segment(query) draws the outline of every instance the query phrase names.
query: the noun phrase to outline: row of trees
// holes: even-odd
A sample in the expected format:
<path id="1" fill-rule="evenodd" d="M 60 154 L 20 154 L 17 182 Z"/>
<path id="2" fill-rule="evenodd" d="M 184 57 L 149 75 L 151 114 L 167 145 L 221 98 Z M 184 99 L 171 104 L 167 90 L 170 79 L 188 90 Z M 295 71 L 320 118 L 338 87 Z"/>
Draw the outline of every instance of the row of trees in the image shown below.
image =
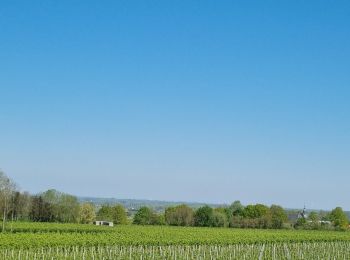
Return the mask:
<path id="1" fill-rule="evenodd" d="M 295 223 L 289 223 L 287 212 L 280 206 L 276 205 L 268 206 L 261 204 L 243 206 L 239 201 L 236 201 L 228 207 L 212 208 L 208 206 L 201 207 L 195 210 L 187 205 L 181 205 L 167 208 L 164 214 L 157 214 L 149 208 L 145 207 L 140 208 L 136 214 L 133 221 L 134 224 L 149 225 L 156 225 L 165 224 L 175 226 L 221 227 L 244 228 L 267 228 L 278 229 L 285 228 L 312 229 L 336 229 L 343 230 L 348 229 L 349 221 L 345 212 L 340 207 L 334 208 L 331 212 L 321 215 L 316 212 L 311 212 L 307 217 L 299 217 Z"/>
<path id="2" fill-rule="evenodd" d="M 26 220 L 38 222 L 60 222 L 65 223 L 76 222 L 80 222 L 81 211 L 84 205 L 80 205 L 77 198 L 74 196 L 53 190 L 49 190 L 43 193 L 36 195 L 31 195 L 26 192 L 22 193 L 16 190 L 6 193 L 0 188 L 0 207 L 2 214 L 3 226 L 7 220 L 13 221 L 22 220 Z"/>
<path id="3" fill-rule="evenodd" d="M 38 222 L 51 222 L 74 223 L 78 222 L 85 223 L 89 223 L 95 219 L 95 208 L 89 204 L 80 204 L 75 196 L 60 192 L 53 189 L 37 195 L 31 195 L 26 192 L 20 192 L 17 186 L 10 178 L 0 171 L 0 206 L 2 225 L 2 229 L 4 232 L 7 221 L 15 221 L 22 220 Z"/>
<path id="4" fill-rule="evenodd" d="M 108 205 L 104 205 L 98 210 L 97 215 L 97 217 L 98 219 L 110 221 L 114 223 L 115 224 L 128 224 L 128 219 L 126 209 L 121 205 L 116 205 L 112 206 Z"/>
<path id="5" fill-rule="evenodd" d="M 77 198 L 74 196 L 57 191 L 52 189 L 45 192 L 39 195 L 33 196 L 31 204 L 31 210 L 29 216 L 30 220 L 37 221 L 62 222 L 63 223 L 78 222 L 79 219 L 80 205 Z"/>
<path id="6" fill-rule="evenodd" d="M 258 228 L 282 228 L 284 223 L 287 222 L 287 215 L 282 207 L 274 205 L 270 207 L 260 204 L 244 206 L 238 201 L 235 201 L 230 207 L 212 208 L 206 205 L 195 210 L 187 205 L 182 205 L 166 208 L 164 215 L 157 214 L 147 207 L 140 208 L 134 218 L 134 223 L 143 225 L 150 224 L 166 224 L 174 226 L 188 226 L 211 227 L 225 227 Z"/>
<path id="7" fill-rule="evenodd" d="M 321 213 L 317 212 L 312 212 L 306 217 L 302 218 L 298 218 L 298 219 L 295 224 L 294 227 L 298 229 L 311 229 L 315 230 L 320 229 L 331 229 L 335 228 L 336 229 L 343 230 L 348 229 L 349 223 L 348 217 L 341 207 L 337 207 L 330 212 L 325 212 Z"/>
<path id="8" fill-rule="evenodd" d="M 85 223 L 90 223 L 97 219 L 111 221 L 115 224 L 126 224 L 132 221 L 128 218 L 126 209 L 121 205 L 104 205 L 96 211 L 94 205 L 87 203 L 80 204 L 76 197 L 53 189 L 37 195 L 31 195 L 25 192 L 19 192 L 14 182 L 0 171 L 0 205 L 2 224 L 2 228 L 4 231 L 6 221 L 26 220 L 40 222 Z M 289 226 L 287 212 L 281 207 L 276 205 L 268 206 L 261 204 L 243 206 L 238 200 L 227 207 L 213 208 L 206 206 L 194 209 L 186 205 L 180 205 L 167 208 L 164 213 L 159 214 L 150 208 L 146 207 L 141 207 L 132 218 L 133 224 L 146 225 L 198 226 L 201 227 L 222 227 L 245 228 L 273 228 L 277 229 Z M 338 207 L 329 213 L 320 215 L 314 211 L 306 217 L 298 218 L 295 224 L 295 228 L 316 229 L 330 227 L 327 223 L 332 223 L 331 228 L 344 229 L 348 227 L 348 218 L 341 208 Z"/>

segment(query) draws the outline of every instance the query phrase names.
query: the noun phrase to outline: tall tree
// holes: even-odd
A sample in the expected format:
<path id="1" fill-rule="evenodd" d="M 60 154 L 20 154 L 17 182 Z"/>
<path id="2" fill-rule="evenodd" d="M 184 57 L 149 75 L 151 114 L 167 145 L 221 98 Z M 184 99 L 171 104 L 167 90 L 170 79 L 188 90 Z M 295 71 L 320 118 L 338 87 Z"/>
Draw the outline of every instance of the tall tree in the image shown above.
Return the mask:
<path id="1" fill-rule="evenodd" d="M 320 220 L 319 214 L 317 212 L 313 211 L 309 214 L 309 215 L 307 219 L 310 221 L 315 224 L 316 223 Z"/>
<path id="2" fill-rule="evenodd" d="M 58 220 L 61 222 L 68 223 L 74 223 L 78 221 L 79 215 L 79 203 L 77 197 L 67 194 L 62 194 L 59 199 L 58 207 L 59 211 L 58 217 L 59 216 Z"/>
<path id="3" fill-rule="evenodd" d="M 54 220 L 60 222 L 77 222 L 79 217 L 79 204 L 78 199 L 74 196 L 51 189 L 41 194 L 42 199 L 47 203 L 51 205 L 51 211 L 53 215 Z"/>
<path id="4" fill-rule="evenodd" d="M 53 217 L 54 221 L 59 221 L 60 216 L 59 201 L 61 194 L 60 192 L 54 189 L 50 189 L 40 194 L 41 199 L 46 203 L 50 205 L 50 212 L 52 215 L 52 219 Z"/>
<path id="5" fill-rule="evenodd" d="M 119 205 L 116 205 L 111 208 L 112 218 L 114 224 L 127 224 L 128 220 L 127 219 L 127 213 L 124 207 L 123 206 L 118 204 Z"/>
<path id="6" fill-rule="evenodd" d="M 287 215 L 284 209 L 280 206 L 276 205 L 272 205 L 270 208 L 271 223 L 271 227 L 274 228 L 282 228 L 284 223 L 287 221 Z"/>
<path id="7" fill-rule="evenodd" d="M 228 220 L 227 215 L 224 210 L 219 210 L 215 209 L 213 213 L 213 215 L 212 226 L 217 227 L 227 227 L 228 225 Z"/>
<path id="8" fill-rule="evenodd" d="M 170 207 L 165 210 L 165 220 L 167 224 L 177 226 L 189 226 L 193 225 L 194 219 L 194 213 L 193 209 L 184 204 L 182 205 L 177 206 L 173 207 Z"/>
<path id="9" fill-rule="evenodd" d="M 150 225 L 154 224 L 155 216 L 154 217 L 155 213 L 150 208 L 146 207 L 141 207 L 135 214 L 133 223 L 139 225 Z"/>
<path id="10" fill-rule="evenodd" d="M 266 206 L 262 204 L 257 204 L 255 205 L 248 205 L 244 208 L 243 212 L 243 216 L 246 218 L 254 219 L 263 217 L 264 216 L 269 212 L 269 208 Z"/>
<path id="11" fill-rule="evenodd" d="M 95 210 L 94 206 L 90 203 L 84 203 L 80 205 L 79 210 L 79 222 L 85 224 L 86 224 L 90 223 L 94 221 L 96 217 Z"/>
<path id="12" fill-rule="evenodd" d="M 345 230 L 348 226 L 349 221 L 347 216 L 341 207 L 336 207 L 336 208 L 332 210 L 330 214 L 330 218 L 336 228 L 343 229 Z"/>
<path id="13" fill-rule="evenodd" d="M 16 185 L 15 184 L 6 174 L 1 171 L 0 172 L 0 201 L 2 209 L 2 232 L 4 232 L 6 227 L 7 215 L 10 208 L 14 204 L 11 204 L 11 199 L 16 189 Z"/>
<path id="14" fill-rule="evenodd" d="M 97 213 L 97 217 L 99 220 L 112 221 L 113 221 L 112 211 L 112 207 L 108 205 L 102 205 L 100 209 L 99 209 Z"/>
<path id="15" fill-rule="evenodd" d="M 197 226 L 208 227 L 213 225 L 213 209 L 210 207 L 206 205 L 197 209 L 194 215 L 194 222 L 195 226 Z"/>
<path id="16" fill-rule="evenodd" d="M 15 191 L 11 199 L 11 203 L 12 205 L 10 209 L 9 216 L 10 217 L 14 219 L 12 220 L 25 220 L 29 218 L 29 214 L 31 206 L 31 197 L 28 192 L 24 192 L 22 193 L 18 191 Z"/>
<path id="17" fill-rule="evenodd" d="M 234 201 L 232 204 L 231 204 L 229 208 L 232 213 L 233 216 L 238 216 L 242 215 L 244 208 L 244 207 L 239 200 Z"/>
<path id="18" fill-rule="evenodd" d="M 44 199 L 40 196 L 34 196 L 32 199 L 30 215 L 30 219 L 33 221 L 38 222 L 51 222 L 55 220 L 55 218 L 54 213 L 53 213 L 51 204 L 43 200 Z"/>

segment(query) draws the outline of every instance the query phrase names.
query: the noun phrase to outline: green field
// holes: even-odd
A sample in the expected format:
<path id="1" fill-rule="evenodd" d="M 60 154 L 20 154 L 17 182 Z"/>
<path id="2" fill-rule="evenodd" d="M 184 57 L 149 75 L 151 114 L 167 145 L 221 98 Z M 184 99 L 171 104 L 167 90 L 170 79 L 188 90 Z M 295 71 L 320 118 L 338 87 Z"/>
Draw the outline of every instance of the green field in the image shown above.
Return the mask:
<path id="1" fill-rule="evenodd" d="M 157 226 L 140 226 L 130 225 L 111 227 L 99 227 L 90 225 L 37 223 L 14 223 L 12 227 L 8 224 L 8 232 L 0 235 L 0 259 L 7 259 L 136 259 L 243 259 L 346 259 L 350 259 L 350 232 L 323 231 L 267 230 L 181 227 Z"/>

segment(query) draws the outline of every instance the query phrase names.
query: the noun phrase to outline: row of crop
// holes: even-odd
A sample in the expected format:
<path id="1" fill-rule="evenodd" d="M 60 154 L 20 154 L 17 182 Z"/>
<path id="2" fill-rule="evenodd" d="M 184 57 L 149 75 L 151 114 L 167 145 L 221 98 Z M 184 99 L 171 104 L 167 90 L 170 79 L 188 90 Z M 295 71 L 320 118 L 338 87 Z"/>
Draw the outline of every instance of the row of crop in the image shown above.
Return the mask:
<path id="1" fill-rule="evenodd" d="M 115 245 L 215 245 L 246 244 L 262 243 L 293 242 L 332 241 L 350 241 L 350 232 L 309 231 L 271 230 L 258 230 L 236 229 L 235 230 L 215 228 L 192 228 L 170 227 L 130 226 L 121 226 L 113 228 L 108 232 L 93 233 L 87 232 L 72 232 L 68 233 L 62 232 L 52 233 L 31 233 L 27 232 L 21 233 L 8 233 L 0 234 L 0 248 L 28 248 L 70 246 L 97 246 L 102 245 L 106 246 Z"/>
<path id="2" fill-rule="evenodd" d="M 114 231 L 107 227 L 102 226 L 98 226 L 83 224 L 59 223 L 37 222 L 8 222 L 6 225 L 6 232 L 11 233 L 20 233 L 18 232 L 25 233 L 25 232 L 32 233 L 54 232 L 65 233 L 90 233 L 105 232 L 109 232 Z"/>
<path id="3" fill-rule="evenodd" d="M 0 259 L 15 259 L 19 260 L 24 259 L 117 259 L 247 259 L 309 259 L 350 259 L 350 242 L 318 242 L 316 243 L 284 243 L 252 244 L 240 244 L 223 246 L 217 245 L 208 245 L 188 246 L 184 245 L 178 246 L 117 246 L 77 247 L 57 247 L 30 249 L 0 249 Z"/>

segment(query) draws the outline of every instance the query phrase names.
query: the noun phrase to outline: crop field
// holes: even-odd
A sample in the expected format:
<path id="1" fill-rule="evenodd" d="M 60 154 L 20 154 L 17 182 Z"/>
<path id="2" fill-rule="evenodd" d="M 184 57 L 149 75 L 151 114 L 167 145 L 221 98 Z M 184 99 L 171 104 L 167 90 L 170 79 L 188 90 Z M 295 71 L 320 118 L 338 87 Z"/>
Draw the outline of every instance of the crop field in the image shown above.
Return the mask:
<path id="1" fill-rule="evenodd" d="M 8 232 L 0 234 L 0 259 L 350 259 L 350 232 L 320 231 L 272 230 L 233 229 L 223 228 L 204 228 L 157 226 L 140 226 L 130 225 L 111 227 L 99 227 L 90 225 L 39 223 L 14 223 L 12 227 L 8 225 Z"/>

